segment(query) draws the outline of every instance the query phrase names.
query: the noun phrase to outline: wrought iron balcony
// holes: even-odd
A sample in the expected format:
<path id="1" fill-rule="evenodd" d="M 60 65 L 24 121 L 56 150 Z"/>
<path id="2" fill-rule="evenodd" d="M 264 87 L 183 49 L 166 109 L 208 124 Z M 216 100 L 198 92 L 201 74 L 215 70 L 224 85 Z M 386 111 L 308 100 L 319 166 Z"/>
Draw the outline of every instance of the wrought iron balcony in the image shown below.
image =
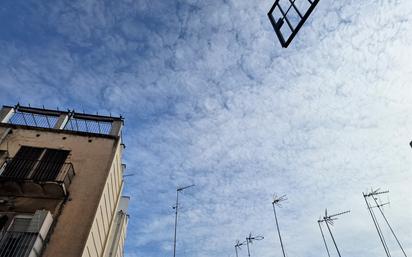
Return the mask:
<path id="1" fill-rule="evenodd" d="M 0 168 L 0 195 L 14 195 L 19 196 L 23 195 L 28 196 L 49 196 L 62 197 L 67 195 L 67 190 L 75 174 L 73 163 L 36 160 L 15 158 L 11 158 L 6 160 Z"/>

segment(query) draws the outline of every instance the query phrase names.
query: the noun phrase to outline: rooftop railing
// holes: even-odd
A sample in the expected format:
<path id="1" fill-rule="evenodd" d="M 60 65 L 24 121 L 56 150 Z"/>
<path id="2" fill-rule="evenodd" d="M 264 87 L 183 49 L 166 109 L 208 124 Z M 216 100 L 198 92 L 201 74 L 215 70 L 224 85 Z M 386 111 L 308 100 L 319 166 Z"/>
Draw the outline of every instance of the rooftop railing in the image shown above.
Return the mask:
<path id="1" fill-rule="evenodd" d="M 97 120 L 87 119 L 75 117 L 71 117 L 68 121 L 64 129 L 66 130 L 79 131 L 91 133 L 105 134 L 106 135 L 110 134 L 110 133 L 112 126 L 112 122 L 103 121 Z"/>
<path id="2" fill-rule="evenodd" d="M 0 111 L 0 125 L 5 124 L 9 124 L 34 128 L 39 128 L 65 131 L 70 133 L 73 132 L 81 132 L 80 134 L 88 133 L 88 134 L 108 136 L 121 136 L 121 130 L 123 123 L 123 117 L 106 116 L 97 114 L 96 115 L 76 112 L 73 110 L 64 111 L 35 108 L 17 105 L 15 106 L 4 106 Z"/>
<path id="3" fill-rule="evenodd" d="M 10 124 L 21 125 L 38 127 L 45 128 L 54 128 L 57 122 L 59 117 L 57 116 L 47 115 L 43 114 L 39 114 L 31 112 L 24 112 L 16 111 L 12 116 L 9 121 Z"/>

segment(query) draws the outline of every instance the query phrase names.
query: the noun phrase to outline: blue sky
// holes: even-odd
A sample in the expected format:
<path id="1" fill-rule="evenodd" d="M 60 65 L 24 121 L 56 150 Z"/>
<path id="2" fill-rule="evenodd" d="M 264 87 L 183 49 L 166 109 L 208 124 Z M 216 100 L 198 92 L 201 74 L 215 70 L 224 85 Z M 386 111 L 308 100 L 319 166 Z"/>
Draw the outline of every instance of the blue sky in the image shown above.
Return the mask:
<path id="1" fill-rule="evenodd" d="M 126 257 L 157 257 L 172 256 L 173 223 L 173 206 L 176 186 L 195 183 L 196 187 L 182 195 L 182 209 L 178 234 L 178 257 L 197 257 L 234 256 L 234 240 L 242 240 L 250 232 L 266 237 L 252 246 L 252 256 L 271 257 L 281 254 L 274 227 L 271 203 L 273 193 L 287 194 L 289 199 L 278 212 L 288 256 L 326 257 L 316 221 L 327 207 L 331 213 L 351 209 L 352 213 L 339 219 L 333 228 L 343 256 L 362 257 L 385 256 L 364 204 L 362 192 L 372 187 L 389 188 L 391 205 L 384 209 L 407 252 L 412 254 L 412 212 L 411 183 L 412 151 L 408 144 L 412 136 L 412 66 L 409 61 L 412 50 L 412 2 L 405 0 L 321 1 L 308 22 L 288 49 L 281 49 L 266 15 L 273 1 L 220 0 L 204 1 L 117 0 L 45 1 L 3 0 L 0 7 L 0 103 L 67 108 L 92 112 L 121 114 L 127 118 L 123 136 L 127 147 L 124 158 L 131 176 L 126 180 L 126 193 L 132 196 L 126 251 Z M 393 247 L 393 256 L 402 256 Z M 239 256 L 247 256 L 243 248 Z"/>

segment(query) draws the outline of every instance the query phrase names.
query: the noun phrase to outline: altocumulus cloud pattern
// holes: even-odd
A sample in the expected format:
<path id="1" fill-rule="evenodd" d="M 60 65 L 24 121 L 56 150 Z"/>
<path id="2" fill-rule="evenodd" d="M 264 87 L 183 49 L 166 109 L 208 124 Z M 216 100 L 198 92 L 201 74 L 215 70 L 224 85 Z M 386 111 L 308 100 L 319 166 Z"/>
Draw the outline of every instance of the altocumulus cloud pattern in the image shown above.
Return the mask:
<path id="1" fill-rule="evenodd" d="M 0 83 L 2 104 L 22 103 L 50 107 L 62 106 L 79 110 L 120 113 L 126 117 L 125 139 L 127 171 L 136 175 L 127 177 L 126 190 L 132 197 L 131 216 L 126 251 L 126 257 L 157 257 L 172 256 L 174 218 L 172 209 L 176 186 L 196 183 L 195 189 L 183 193 L 178 234 L 178 257 L 234 256 L 235 239 L 243 240 L 251 232 L 266 237 L 251 247 L 253 256 L 267 257 L 280 256 L 271 203 L 273 193 L 287 194 L 289 199 L 278 212 L 288 256 L 318 257 L 326 254 L 316 221 L 326 208 L 332 213 L 352 209 L 350 213 L 336 223 L 334 230 L 343 256 L 362 257 L 384 256 L 361 194 L 372 186 L 391 190 L 389 206 L 385 206 L 385 211 L 407 252 L 412 253 L 412 200 L 410 196 L 412 152 L 408 144 L 412 134 L 412 67 L 409 62 L 412 51 L 412 2 L 406 0 L 320 1 L 311 16 L 287 50 L 281 48 L 266 15 L 273 1 L 223 0 L 201 1 L 128 0 L 103 0 L 55 1 L 3 0 L 0 9 Z M 239 255 L 246 256 L 243 248 Z"/>

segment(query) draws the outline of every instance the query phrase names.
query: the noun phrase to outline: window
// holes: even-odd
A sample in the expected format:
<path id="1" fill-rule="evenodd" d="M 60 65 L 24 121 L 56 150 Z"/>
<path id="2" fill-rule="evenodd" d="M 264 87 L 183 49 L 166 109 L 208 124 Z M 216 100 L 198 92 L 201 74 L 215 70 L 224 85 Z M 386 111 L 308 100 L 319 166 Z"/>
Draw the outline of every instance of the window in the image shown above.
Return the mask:
<path id="1" fill-rule="evenodd" d="M 32 179 L 38 181 L 52 181 L 58 176 L 69 154 L 69 150 L 49 149 L 25 146 L 22 146 L 13 158 L 9 159 L 1 175 L 3 177 L 8 177 L 20 179 Z"/>
<path id="2" fill-rule="evenodd" d="M 37 233 L 29 232 L 28 231 L 32 218 L 32 216 L 22 216 L 20 217 L 15 217 L 12 223 L 7 231 L 4 235 L 0 242 L 0 256 L 5 257 L 24 257 L 28 256 L 30 252 L 37 237 Z"/>
<path id="3" fill-rule="evenodd" d="M 39 257 L 44 245 L 44 238 L 46 238 L 52 224 L 53 220 L 50 212 L 45 210 L 37 210 L 34 214 L 30 215 L 15 215 L 9 225 L 6 224 L 7 228 L 1 238 L 0 236 L 0 257 Z"/>

